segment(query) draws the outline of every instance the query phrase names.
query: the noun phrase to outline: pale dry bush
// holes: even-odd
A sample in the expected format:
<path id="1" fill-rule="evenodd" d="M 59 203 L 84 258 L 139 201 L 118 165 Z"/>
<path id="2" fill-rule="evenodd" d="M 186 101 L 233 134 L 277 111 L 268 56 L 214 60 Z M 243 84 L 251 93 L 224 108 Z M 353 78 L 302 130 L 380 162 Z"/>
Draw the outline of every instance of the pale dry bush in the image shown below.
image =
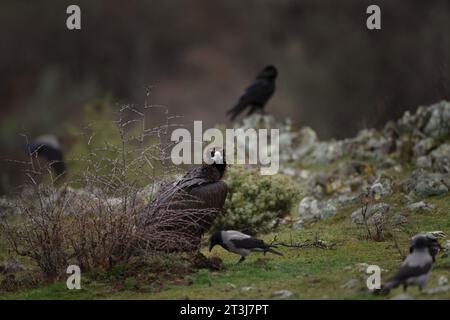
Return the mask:
<path id="1" fill-rule="evenodd" d="M 54 279 L 64 274 L 69 264 L 78 264 L 83 271 L 98 268 L 108 269 L 119 263 L 126 263 L 133 257 L 140 257 L 160 251 L 185 251 L 194 252 L 200 245 L 198 232 L 204 220 L 218 213 L 211 209 L 190 209 L 196 200 L 188 197 L 175 197 L 171 203 L 160 204 L 156 201 L 149 203 L 163 184 L 165 188 L 171 188 L 173 184 L 160 182 L 170 180 L 176 172 L 170 161 L 169 146 L 166 137 L 171 126 L 178 126 L 168 123 L 175 118 L 167 116 L 167 124 L 149 129 L 145 128 L 145 114 L 127 105 L 120 110 L 116 124 L 120 134 L 120 146 L 114 146 L 105 141 L 104 147 L 95 150 L 91 148 L 93 138 L 92 134 L 85 136 L 89 154 L 74 160 L 86 162 L 85 169 L 72 181 L 61 182 L 61 177 L 53 177 L 47 167 L 41 167 L 35 156 L 31 155 L 26 172 L 29 183 L 17 197 L 16 202 L 18 215 L 5 218 L 0 225 L 11 250 L 18 255 L 30 258 L 36 263 L 47 278 Z M 44 173 L 51 176 L 49 183 L 40 182 Z M 144 109 L 151 109 L 145 105 Z"/>

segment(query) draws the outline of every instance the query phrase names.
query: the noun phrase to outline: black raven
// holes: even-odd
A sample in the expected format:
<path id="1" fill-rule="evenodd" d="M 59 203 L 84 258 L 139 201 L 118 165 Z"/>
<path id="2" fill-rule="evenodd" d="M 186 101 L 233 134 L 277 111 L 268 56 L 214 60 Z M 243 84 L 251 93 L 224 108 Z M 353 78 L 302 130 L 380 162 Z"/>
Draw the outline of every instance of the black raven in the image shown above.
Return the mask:
<path id="1" fill-rule="evenodd" d="M 64 162 L 64 158 L 62 149 L 57 137 L 53 135 L 44 135 L 37 138 L 32 142 L 27 145 L 27 152 L 32 155 L 36 155 L 42 157 L 46 159 L 50 167 L 58 177 L 66 173 L 66 166 Z"/>
<path id="2" fill-rule="evenodd" d="M 264 68 L 258 75 L 251 85 L 246 89 L 244 93 L 239 99 L 235 106 L 227 112 L 227 115 L 231 115 L 231 120 L 233 120 L 242 112 L 248 107 L 250 107 L 247 116 L 258 110 L 258 111 L 262 112 L 265 105 L 269 99 L 273 94 L 275 90 L 275 80 L 278 73 L 277 69 L 274 66 L 270 65 Z"/>
<path id="3" fill-rule="evenodd" d="M 283 255 L 280 252 L 273 250 L 271 245 L 265 244 L 263 240 L 257 239 L 250 236 L 241 232 L 232 230 L 226 231 L 216 231 L 212 236 L 210 240 L 210 245 L 209 250 L 211 251 L 215 245 L 220 245 L 226 250 L 237 254 L 241 256 L 240 260 L 237 262 L 239 263 L 243 262 L 248 255 L 253 251 L 257 251 L 265 253 L 268 252 L 278 255 Z"/>

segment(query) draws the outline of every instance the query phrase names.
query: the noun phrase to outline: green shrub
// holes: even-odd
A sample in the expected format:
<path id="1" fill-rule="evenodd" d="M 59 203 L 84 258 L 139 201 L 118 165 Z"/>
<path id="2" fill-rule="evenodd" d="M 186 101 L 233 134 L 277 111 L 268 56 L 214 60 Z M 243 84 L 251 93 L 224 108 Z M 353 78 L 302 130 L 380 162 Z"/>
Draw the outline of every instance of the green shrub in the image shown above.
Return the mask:
<path id="1" fill-rule="evenodd" d="M 261 175 L 259 169 L 247 170 L 237 167 L 233 167 L 228 170 L 226 181 L 229 189 L 229 193 L 225 205 L 225 212 L 223 216 L 219 217 L 215 224 L 215 229 L 232 229 L 253 234 L 270 232 L 276 227 L 280 218 L 289 214 L 293 204 L 297 202 L 298 194 L 295 184 L 289 177 L 281 175 L 267 176 Z"/>

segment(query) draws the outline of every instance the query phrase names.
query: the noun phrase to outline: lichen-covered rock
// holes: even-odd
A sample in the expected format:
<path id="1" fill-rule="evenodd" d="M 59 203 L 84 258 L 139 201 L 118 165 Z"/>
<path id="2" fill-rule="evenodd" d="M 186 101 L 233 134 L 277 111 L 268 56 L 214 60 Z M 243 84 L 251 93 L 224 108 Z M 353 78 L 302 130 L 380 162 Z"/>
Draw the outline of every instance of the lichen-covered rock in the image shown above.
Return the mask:
<path id="1" fill-rule="evenodd" d="M 272 293 L 272 297 L 284 299 L 293 296 L 293 293 L 291 291 L 287 290 L 280 290 Z"/>
<path id="2" fill-rule="evenodd" d="M 432 167 L 432 159 L 428 156 L 421 156 L 416 159 L 415 164 L 417 168 L 427 169 L 431 169 Z"/>
<path id="3" fill-rule="evenodd" d="M 446 174 L 450 174 L 450 143 L 446 143 L 441 145 L 430 153 L 430 156 L 432 164 L 433 171 L 436 172 Z"/>
<path id="4" fill-rule="evenodd" d="M 450 102 L 442 101 L 428 107 L 420 106 L 414 115 L 407 111 L 402 118 L 397 121 L 397 125 L 399 129 L 400 133 L 417 136 L 421 136 L 425 135 L 436 139 L 444 138 L 450 134 Z"/>
<path id="5" fill-rule="evenodd" d="M 298 142 L 297 148 L 295 149 L 293 157 L 296 159 L 301 159 L 309 154 L 315 147 L 319 142 L 319 140 L 315 131 L 309 127 L 305 127 L 300 130 L 297 138 Z"/>
<path id="6" fill-rule="evenodd" d="M 331 201 L 327 201 L 321 202 L 313 197 L 305 197 L 300 201 L 299 208 L 298 212 L 300 217 L 305 220 L 319 220 L 328 218 L 335 215 L 337 211 L 336 207 Z"/>
<path id="7" fill-rule="evenodd" d="M 426 197 L 443 194 L 449 191 L 447 186 L 444 183 L 443 177 L 439 174 L 430 174 L 420 179 L 421 180 L 416 181 L 414 191 L 420 195 Z"/>
<path id="8" fill-rule="evenodd" d="M 331 141 L 329 142 L 322 142 L 318 143 L 311 153 L 309 157 L 309 162 L 317 164 L 327 164 L 336 160 L 342 157 L 343 153 L 342 142 L 338 141 Z"/>
<path id="9" fill-rule="evenodd" d="M 436 143 L 434 139 L 430 137 L 428 137 L 419 141 L 413 148 L 413 153 L 415 157 L 422 156 L 428 154 L 431 149 L 436 145 Z"/>
<path id="10" fill-rule="evenodd" d="M 412 211 L 430 210 L 435 208 L 435 206 L 431 204 L 429 204 L 423 201 L 419 201 L 411 204 L 407 206 L 408 209 Z"/>
<path id="11" fill-rule="evenodd" d="M 426 197 L 443 194 L 449 191 L 450 181 L 450 174 L 431 173 L 419 168 L 413 172 L 410 178 L 405 180 L 401 184 L 404 190 L 408 192 L 413 191 L 418 195 Z"/>
<path id="12" fill-rule="evenodd" d="M 423 130 L 424 133 L 434 138 L 444 138 L 450 134 L 450 102 L 442 101 L 438 103 L 431 106 L 427 109 L 427 114 L 428 120 Z"/>
<path id="13" fill-rule="evenodd" d="M 385 219 L 383 218 L 386 213 L 387 213 L 389 209 L 389 205 L 385 203 L 377 203 L 368 207 L 365 213 L 366 221 L 370 224 L 374 224 L 378 223 L 380 219 Z M 363 208 L 362 208 L 355 210 L 351 215 L 351 219 L 354 224 L 360 224 L 364 223 L 363 210 Z"/>
<path id="14" fill-rule="evenodd" d="M 402 225 L 408 222 L 408 220 L 406 216 L 402 213 L 395 213 L 391 219 L 392 224 L 395 226 L 397 226 Z"/>

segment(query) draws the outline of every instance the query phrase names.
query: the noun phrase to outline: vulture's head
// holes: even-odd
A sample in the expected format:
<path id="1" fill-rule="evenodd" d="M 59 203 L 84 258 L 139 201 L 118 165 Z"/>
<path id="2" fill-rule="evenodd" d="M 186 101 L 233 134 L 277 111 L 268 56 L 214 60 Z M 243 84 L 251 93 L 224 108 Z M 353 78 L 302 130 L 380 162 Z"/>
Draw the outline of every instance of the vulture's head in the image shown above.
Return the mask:
<path id="1" fill-rule="evenodd" d="M 210 244 L 209 249 L 210 253 L 215 245 L 220 245 L 222 244 L 222 240 L 221 231 L 218 231 L 214 232 L 210 239 Z"/>
<path id="2" fill-rule="evenodd" d="M 213 148 L 210 153 L 210 159 L 209 163 L 213 166 L 218 170 L 220 174 L 220 179 L 224 175 L 227 166 L 225 157 L 225 153 Z"/>
<path id="3" fill-rule="evenodd" d="M 211 150 L 210 155 L 213 163 L 216 164 L 225 164 L 225 158 L 224 154 L 214 148 L 214 149 Z"/>

